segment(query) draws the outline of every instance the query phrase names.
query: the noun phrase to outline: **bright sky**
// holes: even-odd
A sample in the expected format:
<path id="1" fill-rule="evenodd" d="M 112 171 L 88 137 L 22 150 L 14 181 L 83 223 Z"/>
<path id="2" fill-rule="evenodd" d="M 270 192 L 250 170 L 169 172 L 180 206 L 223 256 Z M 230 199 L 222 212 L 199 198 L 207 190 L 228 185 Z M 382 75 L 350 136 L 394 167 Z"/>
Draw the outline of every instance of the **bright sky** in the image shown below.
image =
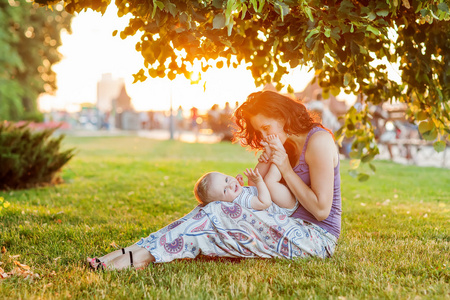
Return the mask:
<path id="1" fill-rule="evenodd" d="M 173 108 L 177 108 L 181 104 L 186 111 L 193 105 L 202 110 L 206 110 L 216 103 L 223 107 L 228 100 L 233 108 L 236 101 L 243 102 L 248 94 L 261 89 L 255 87 L 251 73 L 242 66 L 236 69 L 211 69 L 201 76 L 206 82 L 206 90 L 203 89 L 203 84 L 193 85 L 182 76 L 171 82 L 167 79 L 154 79 L 149 76 L 145 82 L 133 84 L 133 74 L 137 73 L 143 66 L 143 58 L 135 49 L 135 44 L 139 39 L 138 35 L 122 40 L 118 35 L 113 38 L 112 33 L 116 28 L 120 32 L 128 23 L 128 17 L 117 18 L 115 5 L 110 5 L 104 15 L 91 11 L 83 12 L 73 18 L 72 25 L 72 35 L 62 32 L 62 46 L 58 49 L 64 58 L 54 67 L 57 77 L 58 90 L 54 96 L 46 95 L 41 96 L 40 101 L 41 110 L 48 111 L 52 109 L 65 109 L 72 111 L 79 109 L 79 103 L 87 102 L 96 103 L 97 95 L 97 83 L 104 73 L 111 73 L 114 78 L 123 78 L 125 82 L 127 91 L 136 110 L 166 110 L 170 108 L 170 97 L 172 89 Z M 296 69 L 283 81 L 284 85 L 291 84 L 296 91 L 302 91 L 314 74 L 308 73 L 304 70 Z"/>

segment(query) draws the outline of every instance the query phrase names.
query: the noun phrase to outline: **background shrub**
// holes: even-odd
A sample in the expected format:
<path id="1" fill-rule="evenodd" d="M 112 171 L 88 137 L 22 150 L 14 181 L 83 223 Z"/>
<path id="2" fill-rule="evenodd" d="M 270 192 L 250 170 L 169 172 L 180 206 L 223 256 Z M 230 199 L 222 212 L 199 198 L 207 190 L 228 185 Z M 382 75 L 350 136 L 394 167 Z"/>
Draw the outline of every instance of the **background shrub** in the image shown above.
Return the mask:
<path id="1" fill-rule="evenodd" d="M 28 124 L 18 125 L 12 122 L 4 122 L 0 124 L 0 190 L 26 188 L 59 182 L 61 179 L 57 172 L 74 156 L 74 148 L 60 152 L 60 145 L 64 135 L 57 137 L 52 137 L 53 132 L 58 128 L 47 129 L 36 131 L 29 128 Z"/>

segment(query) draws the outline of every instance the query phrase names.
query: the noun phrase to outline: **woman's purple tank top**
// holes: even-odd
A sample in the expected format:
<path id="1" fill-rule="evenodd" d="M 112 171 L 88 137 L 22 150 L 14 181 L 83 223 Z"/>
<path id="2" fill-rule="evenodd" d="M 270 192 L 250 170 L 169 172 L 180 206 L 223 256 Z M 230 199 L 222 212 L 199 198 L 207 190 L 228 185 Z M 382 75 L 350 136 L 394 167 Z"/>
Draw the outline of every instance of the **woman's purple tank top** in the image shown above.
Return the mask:
<path id="1" fill-rule="evenodd" d="M 341 201 L 340 178 L 339 167 L 340 163 L 338 161 L 338 165 L 334 168 L 334 190 L 332 206 L 329 216 L 324 221 L 319 221 L 300 204 L 299 208 L 294 213 L 291 217 L 299 218 L 303 220 L 317 225 L 326 230 L 338 238 L 341 230 L 341 215 L 342 211 L 341 206 Z M 297 165 L 293 169 L 296 174 L 302 179 L 305 184 L 311 187 L 311 184 L 309 171 L 309 167 L 305 160 L 305 154 L 309 140 L 313 134 L 319 131 L 327 131 L 320 127 L 313 127 L 308 134 Z"/>

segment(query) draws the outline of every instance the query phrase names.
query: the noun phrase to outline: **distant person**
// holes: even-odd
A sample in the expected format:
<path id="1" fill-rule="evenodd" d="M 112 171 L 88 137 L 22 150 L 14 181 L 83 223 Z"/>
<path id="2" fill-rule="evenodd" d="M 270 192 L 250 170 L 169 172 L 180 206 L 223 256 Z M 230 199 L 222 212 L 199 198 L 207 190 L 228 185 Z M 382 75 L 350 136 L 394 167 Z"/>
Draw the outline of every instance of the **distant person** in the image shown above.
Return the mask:
<path id="1" fill-rule="evenodd" d="M 153 111 L 151 110 L 147 112 L 149 119 L 149 128 L 150 130 L 155 128 L 155 116 Z"/>
<path id="2" fill-rule="evenodd" d="M 178 135 L 178 139 L 182 138 L 181 137 L 182 132 L 184 129 L 184 119 L 182 106 L 180 105 L 178 109 L 177 108 L 176 120 L 176 124 Z"/>
<path id="3" fill-rule="evenodd" d="M 227 116 L 231 116 L 231 115 L 233 111 L 230 106 L 229 102 L 227 102 L 226 101 L 225 106 L 223 110 L 223 114 Z"/>
<path id="4" fill-rule="evenodd" d="M 196 141 L 198 141 L 199 128 L 199 124 L 197 122 L 198 117 L 199 117 L 198 113 L 198 109 L 196 107 L 192 107 L 190 110 L 191 129 L 194 133 L 196 138 Z"/>
<path id="5" fill-rule="evenodd" d="M 318 93 L 315 98 L 317 99 L 307 103 L 307 108 L 316 114 L 319 118 L 322 125 L 329 129 L 333 132 L 337 131 L 341 126 L 341 125 L 338 120 L 338 119 L 328 107 L 329 106 L 325 105 L 322 99 L 322 94 Z"/>
<path id="6" fill-rule="evenodd" d="M 222 141 L 232 141 L 233 137 L 232 128 L 232 115 L 233 111 L 230 106 L 229 102 L 225 102 L 225 106 L 220 115 L 220 119 L 219 122 L 220 126 L 220 130 L 222 137 Z"/>
<path id="7" fill-rule="evenodd" d="M 220 116 L 219 105 L 217 104 L 215 104 L 208 110 L 207 115 L 208 116 L 207 120 L 210 127 L 213 131 L 214 132 L 218 132 L 220 129 Z"/>
<path id="8" fill-rule="evenodd" d="M 145 129 L 143 130 L 149 129 L 150 125 L 150 123 L 149 125 L 150 119 L 148 113 L 144 111 L 143 111 L 139 113 L 139 118 L 141 125 L 141 129 Z"/>
<path id="9" fill-rule="evenodd" d="M 376 141 L 378 141 L 383 133 L 385 132 L 385 125 L 387 121 L 389 118 L 389 113 L 385 110 L 382 108 L 382 104 L 378 104 L 380 105 L 373 105 L 369 107 L 369 111 L 372 117 L 371 123 L 373 126 L 373 130 L 375 137 Z"/>

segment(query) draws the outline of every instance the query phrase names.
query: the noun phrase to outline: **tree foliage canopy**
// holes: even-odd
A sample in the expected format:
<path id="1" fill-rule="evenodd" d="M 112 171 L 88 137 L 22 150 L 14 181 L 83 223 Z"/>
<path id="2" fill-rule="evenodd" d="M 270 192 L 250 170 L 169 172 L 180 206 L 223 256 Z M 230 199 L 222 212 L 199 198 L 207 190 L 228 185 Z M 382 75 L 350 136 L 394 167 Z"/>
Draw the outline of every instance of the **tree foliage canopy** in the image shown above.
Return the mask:
<path id="1" fill-rule="evenodd" d="M 38 4 L 33 4 L 29 1 L 7 0 L 0 0 L 0 119 L 14 120 L 32 118 L 36 115 L 37 111 L 36 101 L 39 95 L 44 92 L 50 93 L 56 90 L 56 76 L 51 67 L 62 58 L 56 48 L 61 45 L 60 32 L 63 28 L 70 31 L 70 20 L 73 16 L 65 12 L 40 8 Z"/>
<path id="2" fill-rule="evenodd" d="M 450 94 L 450 23 L 449 4 L 445 1 L 383 0 L 218 0 L 115 0 L 119 17 L 128 14 L 132 15 L 129 25 L 120 32 L 121 39 L 142 32 L 141 41 L 136 44 L 136 49 L 145 58 L 145 67 L 135 74 L 135 81 L 144 81 L 148 76 L 174 78 L 179 75 L 191 78 L 194 63 L 201 63 L 204 72 L 214 63 L 218 67 L 247 63 L 257 86 L 275 81 L 279 90 L 283 87 L 279 80 L 292 68 L 303 65 L 314 69 L 325 99 L 331 94 L 336 95 L 343 91 L 349 94 L 362 95 L 365 103 L 376 105 L 387 101 L 407 103 L 409 116 L 420 122 L 419 130 L 426 139 L 435 141 L 435 148 L 441 151 L 450 132 L 449 98 Z M 351 157 L 368 163 L 379 151 L 373 140 L 373 131 L 367 106 L 361 112 L 353 108 L 346 115 L 345 124 L 338 134 L 340 141 L 345 136 L 356 136 Z M 110 0 L 64 0 L 66 12 L 74 13 L 89 8 L 103 13 L 110 4 Z M 387 63 L 398 68 L 401 82 L 397 82 L 388 76 Z M 54 0 L 35 0 L 42 4 L 53 4 Z"/>

